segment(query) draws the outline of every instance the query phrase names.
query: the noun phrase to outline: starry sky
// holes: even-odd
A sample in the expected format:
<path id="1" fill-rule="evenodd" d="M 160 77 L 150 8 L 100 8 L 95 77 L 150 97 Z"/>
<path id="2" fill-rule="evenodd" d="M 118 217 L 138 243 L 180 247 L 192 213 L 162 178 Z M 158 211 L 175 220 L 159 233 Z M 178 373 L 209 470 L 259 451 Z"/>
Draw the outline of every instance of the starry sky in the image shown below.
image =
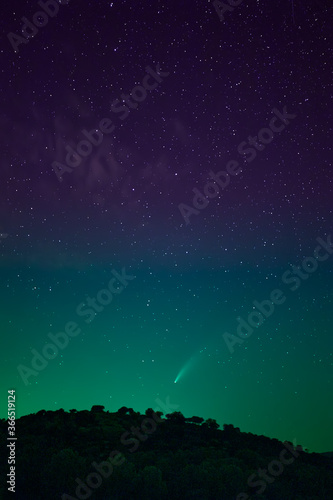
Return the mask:
<path id="1" fill-rule="evenodd" d="M 333 276 L 332 225 L 332 7 L 328 0 L 238 0 L 226 5 L 202 0 L 141 1 L 64 0 L 60 3 L 13 0 L 2 7 L 0 48 L 1 94 L 0 174 L 1 358 L 1 418 L 6 416 L 7 389 L 16 389 L 17 417 L 44 409 L 89 409 L 97 403 L 114 412 L 124 405 L 141 411 L 165 401 L 188 417 L 196 415 L 235 425 L 243 431 L 293 441 L 312 451 L 332 451 L 332 280 Z M 252 326 L 236 332 L 257 306 L 268 300 L 268 316 L 251 315 Z M 46 347 L 56 338 L 61 348 Z"/>

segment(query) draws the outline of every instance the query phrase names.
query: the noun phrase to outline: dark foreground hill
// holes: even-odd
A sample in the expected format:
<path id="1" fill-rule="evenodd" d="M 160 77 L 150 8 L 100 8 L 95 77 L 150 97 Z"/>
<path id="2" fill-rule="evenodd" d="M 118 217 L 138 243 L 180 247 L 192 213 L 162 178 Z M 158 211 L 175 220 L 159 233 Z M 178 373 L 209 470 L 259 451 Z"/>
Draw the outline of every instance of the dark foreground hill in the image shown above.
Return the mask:
<path id="1" fill-rule="evenodd" d="M 115 413 L 104 412 L 104 407 L 94 406 L 91 411 L 40 411 L 17 420 L 15 468 L 15 494 L 8 492 L 8 472 L 7 421 L 0 420 L 1 461 L 0 466 L 0 499 L 13 498 L 17 500 L 89 499 L 114 500 L 179 500 L 193 499 L 202 500 L 256 500 L 260 499 L 285 500 L 333 500 L 333 458 L 303 451 L 301 446 L 243 432 L 229 424 L 220 431 L 215 420 L 209 419 L 205 421 L 199 417 L 186 418 L 178 411 L 163 417 L 161 413 L 148 409 L 144 415 L 124 406 Z"/>

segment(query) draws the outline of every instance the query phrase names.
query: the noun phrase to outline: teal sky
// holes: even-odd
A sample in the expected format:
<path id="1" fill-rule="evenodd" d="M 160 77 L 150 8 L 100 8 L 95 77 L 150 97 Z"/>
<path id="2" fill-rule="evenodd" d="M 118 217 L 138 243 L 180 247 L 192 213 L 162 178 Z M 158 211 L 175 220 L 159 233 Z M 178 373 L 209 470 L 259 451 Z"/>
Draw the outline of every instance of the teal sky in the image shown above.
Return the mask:
<path id="1" fill-rule="evenodd" d="M 328 375 L 333 355 L 329 352 L 331 312 L 328 292 L 332 267 L 330 260 L 321 263 L 317 271 L 294 292 L 290 292 L 290 286 L 282 283 L 281 276 L 288 267 L 275 268 L 273 272 L 257 269 L 197 269 L 180 273 L 172 270 L 126 268 L 127 274 L 137 276 L 88 324 L 75 313 L 77 306 L 88 296 L 93 297 L 110 281 L 112 266 L 90 266 L 86 270 L 66 269 L 56 271 L 34 268 L 19 272 L 10 270 L 1 286 L 4 293 L 8 282 L 15 283 L 15 289 L 3 302 L 3 320 L 8 335 L 2 337 L 1 351 L 7 353 L 0 374 L 16 391 L 18 417 L 42 409 L 84 409 L 100 403 L 112 412 L 125 405 L 142 412 L 149 407 L 156 407 L 156 399 L 169 399 L 186 416 L 214 417 L 220 424 L 231 423 L 245 431 L 298 442 L 312 451 L 328 451 L 333 445 L 327 433 L 332 409 L 330 394 L 331 381 Z M 283 289 L 286 299 L 243 344 L 236 344 L 231 355 L 223 338 L 225 332 L 236 334 L 237 316 L 248 317 L 253 300 L 263 301 L 274 288 Z M 36 375 L 27 375 L 25 384 L 18 371 L 18 364 L 32 368 L 32 348 L 41 353 L 48 340 L 47 334 L 63 331 L 67 321 L 75 321 L 82 330 Z M 184 367 L 184 372 L 175 385 L 174 380 Z M 313 290 L 322 293 L 320 300 L 314 296 Z M 20 315 L 15 309 L 20 304 Z M 1 415 L 5 417 L 5 405 Z"/>

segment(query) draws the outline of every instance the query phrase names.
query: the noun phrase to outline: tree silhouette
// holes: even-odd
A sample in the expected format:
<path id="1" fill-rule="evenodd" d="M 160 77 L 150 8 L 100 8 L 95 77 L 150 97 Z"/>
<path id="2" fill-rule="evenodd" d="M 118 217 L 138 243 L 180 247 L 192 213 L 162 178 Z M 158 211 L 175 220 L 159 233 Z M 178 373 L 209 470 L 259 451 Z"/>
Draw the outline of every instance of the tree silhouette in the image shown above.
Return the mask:
<path id="1" fill-rule="evenodd" d="M 333 457 L 301 451 L 301 447 L 293 448 L 298 454 L 293 463 L 285 465 L 282 473 L 267 484 L 263 495 L 256 494 L 257 489 L 248 485 L 248 478 L 260 470 L 269 470 L 268 465 L 278 459 L 285 444 L 275 439 L 242 432 L 230 424 L 224 424 L 222 431 L 214 419 L 204 420 L 200 417 L 185 418 L 181 412 L 174 412 L 167 415 L 146 440 L 140 438 L 146 433 L 141 429 L 142 422 L 157 415 L 150 407 L 143 415 L 125 406 L 114 413 L 106 412 L 102 405 L 94 405 L 90 411 L 63 410 L 51 411 L 43 410 L 17 419 L 17 433 L 20 437 L 20 451 L 17 455 L 16 497 L 20 500 L 57 500 L 66 492 L 67 498 L 77 498 L 75 492 L 78 477 L 83 483 L 96 471 L 92 464 L 97 465 L 101 477 L 100 485 L 94 492 L 94 500 L 194 500 L 235 500 L 242 491 L 252 499 L 269 500 L 315 500 L 332 498 L 333 484 Z M 7 423 L 3 418 L 0 422 L 0 477 L 7 478 Z M 129 454 L 129 446 L 125 441 L 132 436 L 140 444 L 135 452 Z M 121 452 L 123 458 L 120 465 L 111 464 L 111 460 Z M 6 484 L 0 482 L 0 498 L 6 498 Z"/>
<path id="2" fill-rule="evenodd" d="M 178 424 L 185 424 L 185 418 L 181 412 L 177 411 L 174 412 L 166 415 L 166 417 L 168 420 L 169 421 Z"/>

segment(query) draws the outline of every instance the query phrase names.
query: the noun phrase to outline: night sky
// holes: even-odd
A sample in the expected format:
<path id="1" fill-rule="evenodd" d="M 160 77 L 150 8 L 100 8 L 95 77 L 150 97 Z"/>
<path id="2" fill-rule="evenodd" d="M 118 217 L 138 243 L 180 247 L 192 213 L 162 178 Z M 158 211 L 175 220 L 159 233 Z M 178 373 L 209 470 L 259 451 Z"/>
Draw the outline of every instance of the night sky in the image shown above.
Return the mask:
<path id="1" fill-rule="evenodd" d="M 219 424 L 231 423 L 244 431 L 296 442 L 313 451 L 333 451 L 332 404 L 332 290 L 333 266 L 332 187 L 332 31 L 333 11 L 329 0 L 230 0 L 227 8 L 207 0 L 132 1 L 113 0 L 45 2 L 13 0 L 2 6 L 0 52 L 1 87 L 0 183 L 1 417 L 6 417 L 7 389 L 16 389 L 17 417 L 45 409 L 89 409 L 97 403 L 114 412 L 124 405 L 140 411 L 151 408 L 216 419 Z"/>

